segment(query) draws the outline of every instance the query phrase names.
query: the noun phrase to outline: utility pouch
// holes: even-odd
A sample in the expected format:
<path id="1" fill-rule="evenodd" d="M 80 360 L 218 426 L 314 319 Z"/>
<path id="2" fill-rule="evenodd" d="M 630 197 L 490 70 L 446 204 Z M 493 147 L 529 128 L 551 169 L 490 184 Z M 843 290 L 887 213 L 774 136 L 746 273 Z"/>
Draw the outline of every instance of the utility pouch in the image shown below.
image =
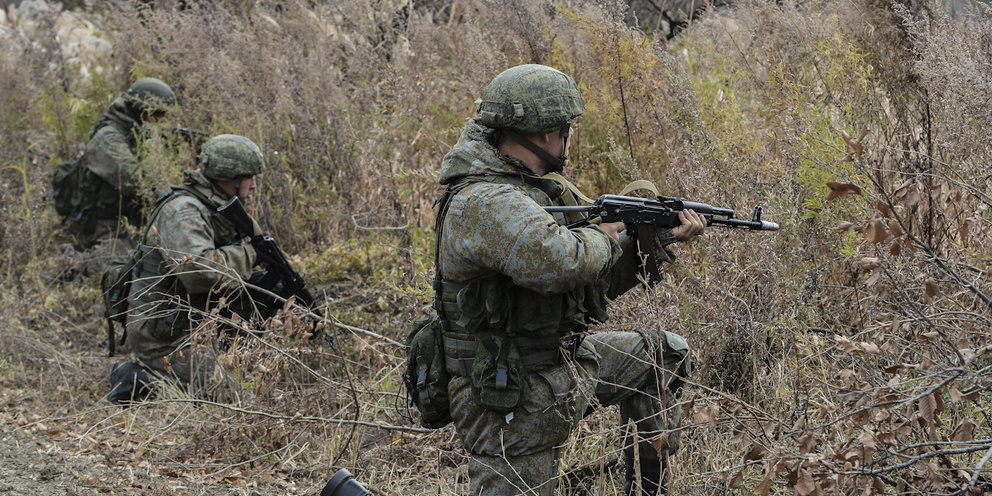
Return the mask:
<path id="1" fill-rule="evenodd" d="M 403 376 L 404 383 L 410 403 L 416 407 L 421 415 L 421 425 L 428 428 L 441 428 L 452 422 L 448 392 L 449 373 L 446 371 L 441 322 L 436 312 L 432 311 L 415 321 L 407 338 L 407 367 Z"/>
<path id="2" fill-rule="evenodd" d="M 527 384 L 524 379 L 525 371 L 523 367 L 519 349 L 513 338 L 484 334 L 478 337 L 479 343 L 471 374 L 473 399 L 477 405 L 494 412 L 504 414 L 514 411 L 519 404 L 523 402 L 527 395 Z"/>

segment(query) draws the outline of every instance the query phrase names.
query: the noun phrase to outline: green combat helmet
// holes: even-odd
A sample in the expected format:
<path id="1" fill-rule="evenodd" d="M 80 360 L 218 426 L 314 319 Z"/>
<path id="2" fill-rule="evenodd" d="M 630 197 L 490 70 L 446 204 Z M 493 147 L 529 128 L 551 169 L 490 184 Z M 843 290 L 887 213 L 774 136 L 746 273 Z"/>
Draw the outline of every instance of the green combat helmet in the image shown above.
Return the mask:
<path id="1" fill-rule="evenodd" d="M 585 107 L 577 85 L 570 76 L 544 65 L 529 64 L 513 67 L 503 72 L 491 81 L 478 104 L 478 109 L 483 125 L 497 129 L 511 129 L 525 133 L 547 133 L 559 130 L 574 118 L 584 113 Z"/>
<path id="2" fill-rule="evenodd" d="M 572 119 L 584 113 L 585 106 L 577 85 L 571 77 L 550 67 L 534 64 L 527 64 L 511 68 L 501 73 L 490 82 L 478 104 L 479 119 L 484 126 L 500 130 L 510 138 L 526 147 L 556 167 L 557 171 L 561 171 L 567 160 L 566 156 L 554 157 L 519 134 L 539 134 L 560 131 L 567 141 Z"/>
<path id="3" fill-rule="evenodd" d="M 265 169 L 264 158 L 258 146 L 250 140 L 242 136 L 225 134 L 213 137 L 204 144 L 198 157 L 198 163 L 203 174 L 210 179 L 216 181 L 223 181 L 230 180 L 245 176 L 252 176 L 262 173 Z"/>
<path id="4" fill-rule="evenodd" d="M 152 113 L 158 111 L 165 111 L 167 108 L 176 104 L 176 96 L 172 89 L 164 82 L 156 78 L 152 78 L 148 77 L 139 79 L 133 83 L 126 93 L 127 100 L 137 112 L 147 112 Z"/>

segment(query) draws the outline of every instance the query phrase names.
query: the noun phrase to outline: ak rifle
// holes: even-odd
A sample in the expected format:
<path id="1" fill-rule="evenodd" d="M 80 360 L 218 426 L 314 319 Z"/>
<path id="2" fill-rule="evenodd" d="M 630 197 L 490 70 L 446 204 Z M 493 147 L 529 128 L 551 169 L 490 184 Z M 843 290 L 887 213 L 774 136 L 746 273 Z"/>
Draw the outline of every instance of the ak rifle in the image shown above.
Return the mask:
<path id="1" fill-rule="evenodd" d="M 734 210 L 716 207 L 706 204 L 659 196 L 657 200 L 615 195 L 602 195 L 589 206 L 559 206 L 543 207 L 547 212 L 586 213 L 587 217 L 566 226 L 572 228 L 588 225 L 598 217 L 603 223 L 622 222 L 630 226 L 646 225 L 665 228 L 673 228 L 680 225 L 679 212 L 683 210 L 692 210 L 704 216 L 709 227 L 713 225 L 727 228 L 764 231 L 779 230 L 779 224 L 761 220 L 762 209 L 760 205 L 755 208 L 750 220 L 746 220 L 734 218 Z"/>
<path id="2" fill-rule="evenodd" d="M 250 236 L 252 245 L 255 249 L 259 263 L 266 263 L 266 273 L 256 285 L 287 300 L 294 295 L 297 302 L 322 319 L 323 315 L 317 309 L 314 296 L 307 287 L 303 278 L 292 266 L 273 237 L 266 235 L 255 235 L 254 223 L 241 202 L 236 195 L 217 208 L 217 212 L 233 223 L 238 231 L 246 236 Z M 256 293 L 255 298 L 260 299 L 259 303 L 271 308 L 275 307 L 280 303 L 270 296 Z"/>

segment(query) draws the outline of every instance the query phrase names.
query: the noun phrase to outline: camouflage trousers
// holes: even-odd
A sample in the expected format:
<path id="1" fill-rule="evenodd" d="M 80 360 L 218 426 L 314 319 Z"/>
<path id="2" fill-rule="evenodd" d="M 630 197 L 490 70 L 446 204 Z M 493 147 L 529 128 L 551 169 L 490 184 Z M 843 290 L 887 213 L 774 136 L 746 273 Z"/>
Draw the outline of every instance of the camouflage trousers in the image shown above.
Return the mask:
<path id="1" fill-rule="evenodd" d="M 618 405 L 624 427 L 634 423 L 635 429 L 625 428 L 622 449 L 631 456 L 637 448 L 640 460 L 658 460 L 661 454 L 652 442 L 665 447 L 665 442 L 658 443 L 659 436 L 667 436 L 667 451 L 674 454 L 680 443 L 681 408 L 678 404 L 684 379 L 691 371 L 688 346 L 683 338 L 671 333 L 663 333 L 660 354 L 657 345 L 657 333 L 610 332 L 591 335 L 584 340 L 574 359 L 558 365 L 528 372 L 526 379 L 529 394 L 513 413 L 504 415 L 479 407 L 472 399 L 471 378 L 456 376 L 448 383 L 454 424 L 471 459 L 469 463 L 470 495 L 506 495 L 551 496 L 554 491 L 560 450 L 582 418 L 599 406 Z"/>
<path id="2" fill-rule="evenodd" d="M 188 329 L 183 328 L 173 329 L 173 320 L 167 318 L 143 319 L 128 325 L 127 341 L 138 362 L 161 378 L 180 384 L 192 395 L 205 398 L 224 400 L 228 391 L 232 389 L 229 378 L 218 365 L 218 349 L 219 343 L 217 339 L 195 339 L 194 334 Z"/>

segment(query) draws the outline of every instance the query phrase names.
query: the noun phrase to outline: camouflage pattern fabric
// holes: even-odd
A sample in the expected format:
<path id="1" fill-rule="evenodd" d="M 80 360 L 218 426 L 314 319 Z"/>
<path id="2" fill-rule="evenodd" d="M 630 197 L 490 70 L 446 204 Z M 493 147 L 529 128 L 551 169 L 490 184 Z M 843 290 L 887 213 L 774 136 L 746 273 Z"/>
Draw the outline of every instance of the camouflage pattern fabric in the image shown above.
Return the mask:
<path id="1" fill-rule="evenodd" d="M 469 467 L 471 494 L 523 494 L 552 495 L 559 451 L 589 406 L 619 405 L 623 418 L 637 426 L 638 437 L 626 436 L 623 448 L 631 453 L 636 445 L 642 459 L 658 459 L 660 455 L 650 442 L 667 431 L 669 452 L 678 448 L 679 438 L 681 379 L 689 374 L 688 347 L 682 337 L 664 332 L 659 346 L 658 333 L 617 332 L 593 334 L 586 337 L 570 361 L 528 369 L 523 379 L 526 396 L 509 415 L 481 408 L 473 398 L 472 377 L 456 376 L 449 381 L 452 416 L 464 446 L 472 455 Z M 545 213 L 541 205 L 561 202 L 527 185 L 536 178 L 522 162 L 500 154 L 488 138 L 488 131 L 478 118 L 469 122 L 454 149 L 443 160 L 440 184 L 476 181 L 453 197 L 438 240 L 438 269 L 445 281 L 464 283 L 502 275 L 537 298 L 584 289 L 587 296 L 601 291 L 612 299 L 637 285 L 638 255 L 631 239 L 623 234 L 619 243 L 596 226 L 567 230 L 564 216 Z M 671 262 L 675 256 L 664 247 L 676 241 L 670 229 L 657 232 L 655 242 L 659 259 Z M 464 300 L 472 295 L 464 291 L 457 296 L 462 307 L 479 306 Z M 490 315 L 490 321 L 511 323 L 501 315 Z M 500 183 L 506 177 L 522 178 L 515 184 Z M 664 362 L 663 373 L 655 365 L 661 356 Z M 601 318 L 587 315 L 588 324 Z M 541 321 L 540 311 L 530 317 Z M 579 305 L 592 313 L 593 306 Z"/>
<path id="2" fill-rule="evenodd" d="M 178 191 L 161 206 L 141 240 L 143 253 L 130 293 L 127 329 L 127 341 L 138 360 L 142 365 L 165 377 L 170 377 L 190 386 L 194 394 L 201 388 L 216 386 L 220 375 L 215 364 L 216 351 L 210 346 L 191 343 L 189 338 L 201 315 L 221 305 L 221 297 L 230 310 L 248 318 L 253 307 L 241 283 L 259 277 L 260 273 L 254 269 L 256 254 L 254 248 L 239 235 L 232 224 L 216 212 L 216 208 L 229 198 L 198 171 L 184 173 L 184 184 L 196 190 L 207 202 L 187 192 Z M 256 223 L 256 234 L 261 233 Z"/>
<path id="3" fill-rule="evenodd" d="M 510 68 L 498 75 L 487 87 L 478 105 L 480 116 L 485 125 L 496 128 L 508 128 L 527 133 L 546 133 L 558 130 L 569 120 L 584 113 L 585 106 L 577 86 L 572 78 L 561 72 L 546 66 L 534 64 L 525 64 Z"/>
<path id="4" fill-rule="evenodd" d="M 242 136 L 225 134 L 213 137 L 204 144 L 198 159 L 200 169 L 206 177 L 218 181 L 223 181 L 235 179 L 239 177 L 261 174 L 265 169 L 264 158 L 258 146 L 253 142 Z"/>
<path id="5" fill-rule="evenodd" d="M 136 201 L 140 182 L 134 157 L 136 145 L 134 130 L 139 124 L 135 116 L 130 116 L 124 97 L 114 101 L 102 120 L 98 122 L 80 160 L 82 164 L 93 173 L 90 180 L 96 183 L 91 187 L 84 185 L 92 196 L 84 199 L 87 204 L 85 216 L 67 219 L 67 228 L 81 248 L 88 249 L 104 241 L 116 239 L 127 239 L 133 247 L 134 240 L 128 226 L 138 227 L 141 222 L 141 213 Z"/>

